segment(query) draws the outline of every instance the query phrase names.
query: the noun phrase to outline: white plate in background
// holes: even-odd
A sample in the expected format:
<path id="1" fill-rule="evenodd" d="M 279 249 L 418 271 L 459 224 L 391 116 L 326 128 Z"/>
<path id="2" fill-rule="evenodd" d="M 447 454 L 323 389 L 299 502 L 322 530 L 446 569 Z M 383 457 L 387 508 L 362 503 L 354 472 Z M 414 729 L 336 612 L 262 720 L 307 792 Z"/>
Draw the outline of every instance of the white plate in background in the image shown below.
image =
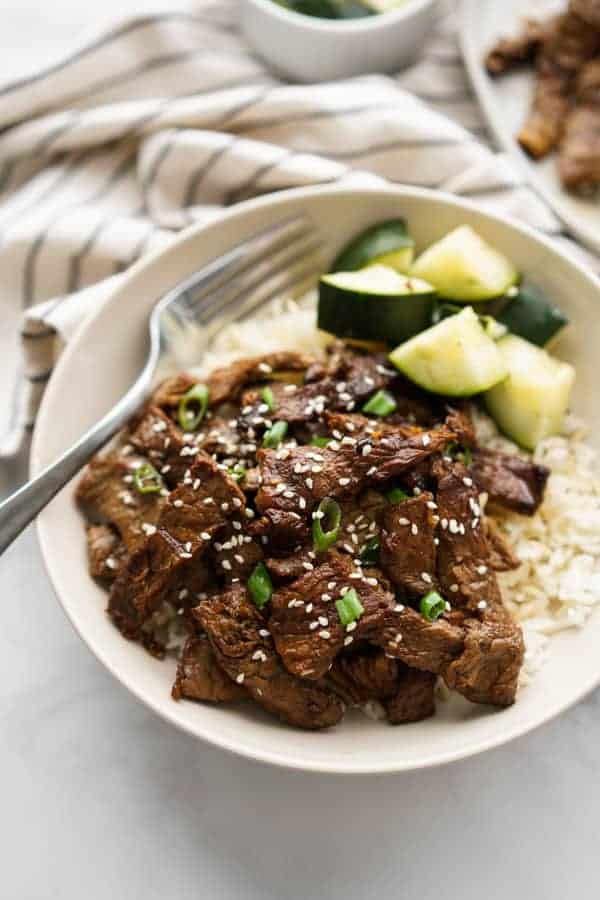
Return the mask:
<path id="1" fill-rule="evenodd" d="M 592 250 L 600 253 L 600 199 L 582 199 L 563 190 L 558 174 L 557 159 L 555 153 L 540 162 L 534 161 L 522 151 L 515 138 L 527 115 L 533 90 L 534 74 L 532 67 L 524 68 L 495 79 L 487 74 L 484 64 L 485 54 L 498 38 L 517 34 L 524 17 L 544 18 L 567 7 L 566 0 L 531 0 L 526 5 L 520 0 L 462 0 L 460 11 L 460 41 L 465 63 L 474 89 L 489 126 L 500 145 L 517 161 L 530 185 L 542 196 L 571 233 Z"/>

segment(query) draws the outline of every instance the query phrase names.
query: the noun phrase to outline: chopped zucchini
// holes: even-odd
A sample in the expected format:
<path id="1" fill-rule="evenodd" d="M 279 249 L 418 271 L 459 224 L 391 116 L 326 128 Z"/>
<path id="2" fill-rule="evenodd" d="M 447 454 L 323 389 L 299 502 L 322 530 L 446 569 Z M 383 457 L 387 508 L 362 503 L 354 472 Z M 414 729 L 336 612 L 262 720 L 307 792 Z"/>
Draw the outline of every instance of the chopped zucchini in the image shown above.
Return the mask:
<path id="1" fill-rule="evenodd" d="M 544 350 L 515 335 L 507 335 L 496 344 L 509 373 L 508 378 L 488 391 L 485 398 L 486 407 L 498 425 L 508 436 L 527 449 L 534 450 L 539 442 L 545 438 L 560 432 L 575 378 L 575 371 L 572 366 L 553 357 Z"/>
<path id="2" fill-rule="evenodd" d="M 448 234 L 421 254 L 412 266 L 412 274 L 430 282 L 443 297 L 462 302 L 470 302 L 481 301 L 504 295 L 518 280 L 518 273 L 507 258 L 488 244 L 470 226 L 461 226 Z"/>
<path id="3" fill-rule="evenodd" d="M 506 377 L 507 370 L 497 345 L 486 333 L 473 309 L 467 306 L 459 313 L 443 320 L 400 346 L 390 354 L 390 361 L 411 380 L 428 391 L 445 395 L 459 397 L 471 396 L 486 391 Z"/>
<path id="4" fill-rule="evenodd" d="M 430 322 L 435 292 L 429 284 L 418 279 L 401 275 L 387 266 L 374 265 L 355 272 L 340 272 L 323 276 L 319 282 L 318 327 L 340 337 L 365 341 L 378 341 L 393 345 L 409 338 L 426 328 Z"/>
<path id="5" fill-rule="evenodd" d="M 386 265 L 402 273 L 408 273 L 412 264 L 414 255 L 414 241 L 409 235 L 406 223 L 402 218 L 385 222 L 374 226 L 362 233 L 346 246 L 337 257 L 332 267 L 333 272 L 345 272 L 352 271 L 376 264 Z"/>
<path id="6" fill-rule="evenodd" d="M 526 280 L 515 292 L 515 296 L 508 299 L 496 317 L 498 321 L 504 324 L 511 333 L 515 334 L 540 347 L 547 346 L 565 327 L 570 322 L 558 307 L 550 303 L 542 289 Z"/>
<path id="7" fill-rule="evenodd" d="M 479 320 L 487 335 L 495 341 L 507 334 L 508 328 L 497 320 L 494 316 L 478 314 Z M 431 324 L 437 324 L 450 316 L 460 313 L 464 308 L 463 306 L 443 301 L 434 304 L 434 311 L 433 309 Z"/>

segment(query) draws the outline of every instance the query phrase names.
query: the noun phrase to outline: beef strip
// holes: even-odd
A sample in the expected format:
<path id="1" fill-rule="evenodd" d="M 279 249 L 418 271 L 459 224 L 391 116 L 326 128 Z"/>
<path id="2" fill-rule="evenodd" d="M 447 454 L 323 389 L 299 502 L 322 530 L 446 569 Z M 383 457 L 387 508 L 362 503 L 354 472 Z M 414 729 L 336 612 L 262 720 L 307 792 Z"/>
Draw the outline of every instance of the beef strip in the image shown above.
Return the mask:
<path id="1" fill-rule="evenodd" d="M 206 635 L 191 635 L 184 646 L 178 665 L 176 677 L 171 694 L 176 701 L 183 698 L 216 703 L 225 703 L 243 699 L 247 696 L 243 688 L 234 682 L 218 665 L 213 651 Z"/>
<path id="2" fill-rule="evenodd" d="M 518 136 L 521 146 L 535 158 L 543 157 L 557 146 L 561 138 L 571 105 L 570 92 L 577 74 L 581 67 L 596 54 L 599 43 L 599 35 L 577 16 L 569 12 L 556 19 L 548 33 L 537 56 L 537 76 L 534 98 L 529 116 Z"/>
<path id="3" fill-rule="evenodd" d="M 248 531 L 259 539 L 269 554 L 280 556 L 289 554 L 297 548 L 302 547 L 310 541 L 310 530 L 303 515 L 296 512 L 276 509 L 266 509 L 264 514 L 249 526 Z"/>
<path id="4" fill-rule="evenodd" d="M 493 76 L 502 75 L 511 70 L 534 60 L 548 29 L 548 24 L 530 19 L 526 19 L 521 33 L 515 37 L 500 39 L 487 54 L 485 61 L 487 71 Z"/>
<path id="5" fill-rule="evenodd" d="M 185 472 L 189 468 L 191 452 L 187 449 L 191 441 L 169 416 L 164 413 L 159 406 L 150 406 L 138 420 L 129 436 L 130 443 L 143 455 L 147 457 L 154 466 L 161 474 L 168 485 L 172 487 L 182 480 Z M 185 447 L 185 453 L 181 455 Z"/>
<path id="6" fill-rule="evenodd" d="M 164 601 L 175 602 L 183 589 L 192 596 L 205 589 L 212 579 L 212 574 L 205 561 L 211 542 L 228 523 L 231 517 L 242 518 L 245 498 L 237 485 L 206 454 L 200 453 L 191 468 L 190 475 L 166 500 L 157 523 L 156 530 L 148 535 L 143 545 L 132 555 L 114 583 L 109 599 L 109 613 L 117 626 L 126 637 L 140 640 L 142 625 Z"/>
<path id="7" fill-rule="evenodd" d="M 223 532 L 219 534 L 219 540 L 214 542 L 212 556 L 212 563 L 218 575 L 229 583 L 239 580 L 246 580 L 252 572 L 255 567 L 263 558 L 262 548 L 252 536 L 243 532 L 245 521 L 240 517 L 234 516 Z"/>
<path id="8" fill-rule="evenodd" d="M 198 379 L 187 373 L 181 373 L 173 377 L 168 378 L 163 381 L 155 388 L 149 404 L 158 407 L 168 412 L 171 412 L 176 409 L 182 396 L 193 386 L 198 383 Z"/>
<path id="9" fill-rule="evenodd" d="M 436 568 L 436 546 L 434 542 L 439 518 L 436 514 L 436 505 L 430 493 L 423 493 L 418 496 L 396 504 L 388 504 L 383 519 L 380 560 L 383 571 L 396 587 L 400 589 L 404 596 L 413 599 L 421 597 L 437 587 Z"/>
<path id="10" fill-rule="evenodd" d="M 296 372 L 306 370 L 314 360 L 310 356 L 292 351 L 281 351 L 259 356 L 242 359 L 227 366 L 213 370 L 207 381 L 211 406 L 214 407 L 228 400 L 235 400 L 247 384 L 268 380 L 273 372 L 284 371 L 292 371 Z"/>
<path id="11" fill-rule="evenodd" d="M 547 468 L 515 455 L 511 455 L 488 449 L 478 449 L 473 452 L 473 457 L 469 473 L 475 481 L 479 490 L 487 493 L 490 501 L 498 506 L 527 515 L 532 515 L 536 512 L 543 500 L 545 488 L 550 472 Z"/>
<path id="12" fill-rule="evenodd" d="M 76 497 L 87 516 L 93 522 L 108 523 L 114 526 L 128 549 L 132 552 L 145 542 L 144 526 L 153 526 L 157 522 L 164 504 L 164 497 L 158 493 L 141 494 L 134 486 L 133 474 L 137 468 L 147 462 L 146 458 L 131 454 L 123 455 L 122 449 L 93 458 L 88 466 L 77 488 Z"/>
<path id="13" fill-rule="evenodd" d="M 261 450 L 258 454 L 262 483 L 256 498 L 256 504 L 259 510 L 275 509 L 307 514 L 325 497 L 344 498 L 354 496 L 367 487 L 373 486 L 405 471 L 438 452 L 456 437 L 445 425 L 437 429 L 405 438 L 401 433 L 358 439 L 347 437 L 341 442 L 319 449 L 304 446 L 282 451 Z"/>
<path id="14" fill-rule="evenodd" d="M 314 568 L 315 562 L 317 555 L 312 549 L 312 545 L 309 544 L 304 547 L 300 548 L 290 556 L 278 557 L 271 557 L 267 558 L 265 563 L 272 577 L 277 584 L 295 580 L 305 574 L 309 567 Z"/>
<path id="15" fill-rule="evenodd" d="M 435 706 L 434 691 L 436 678 L 434 674 L 406 667 L 402 667 L 399 672 L 395 695 L 384 700 L 384 706 L 390 724 L 401 724 L 420 721 L 431 716 L 435 713 Z"/>
<path id="16" fill-rule="evenodd" d="M 293 674 L 306 679 L 317 680 L 327 673 L 339 651 L 357 641 L 367 640 L 382 627 L 386 612 L 394 606 L 394 598 L 385 584 L 365 574 L 354 566 L 351 560 L 332 552 L 324 562 L 312 571 L 307 572 L 293 583 L 274 592 L 271 599 L 271 614 L 269 625 L 278 652 L 287 670 Z M 346 589 L 355 588 L 365 611 L 356 622 L 346 626 L 342 625 L 335 603 Z"/>
<path id="17" fill-rule="evenodd" d="M 230 590 L 200 604 L 194 612 L 207 634 L 219 665 L 237 684 L 241 684 L 259 705 L 289 724 L 308 729 L 318 729 L 333 726 L 342 719 L 344 708 L 342 701 L 327 687 L 298 679 L 285 670 L 275 650 L 262 614 L 250 600 L 244 587 L 235 584 Z"/>
<path id="18" fill-rule="evenodd" d="M 567 189 L 585 193 L 595 191 L 600 183 L 600 59 L 594 59 L 583 67 L 578 77 L 576 95 L 577 105 L 568 118 L 560 150 L 559 171 L 562 182 Z"/>
<path id="19" fill-rule="evenodd" d="M 372 641 L 379 646 L 392 658 L 398 659 L 410 667 L 433 673 L 443 673 L 448 665 L 461 654 L 464 643 L 464 633 L 462 627 L 463 616 L 458 616 L 456 622 L 449 621 L 445 616 L 429 623 L 419 612 L 404 604 L 396 604 L 385 616 L 383 626 Z"/>
<path id="20" fill-rule="evenodd" d="M 501 572 L 514 570 L 520 567 L 521 563 L 519 559 L 509 546 L 499 528 L 491 518 L 486 517 L 484 523 L 486 540 L 487 542 L 489 558 L 489 565 L 492 570 L 496 572 Z"/>
<path id="21" fill-rule="evenodd" d="M 397 661 L 389 657 L 382 651 L 371 649 L 367 652 L 363 652 L 347 656 L 338 656 L 326 677 L 326 682 L 344 701 L 347 706 L 360 706 L 371 700 L 383 700 L 394 696 L 398 688 L 398 679 L 399 665 Z"/>
<path id="22" fill-rule="evenodd" d="M 464 406 L 460 407 L 447 406 L 446 411 L 446 425 L 457 434 L 456 441 L 464 448 L 474 448 L 477 444 L 477 440 L 474 427 L 468 407 Z"/>
<path id="23" fill-rule="evenodd" d="M 89 571 L 91 575 L 105 586 L 109 586 L 115 579 L 120 568 L 127 554 L 127 550 L 120 537 L 113 527 L 101 524 L 99 525 L 88 525 L 86 529 Z"/>

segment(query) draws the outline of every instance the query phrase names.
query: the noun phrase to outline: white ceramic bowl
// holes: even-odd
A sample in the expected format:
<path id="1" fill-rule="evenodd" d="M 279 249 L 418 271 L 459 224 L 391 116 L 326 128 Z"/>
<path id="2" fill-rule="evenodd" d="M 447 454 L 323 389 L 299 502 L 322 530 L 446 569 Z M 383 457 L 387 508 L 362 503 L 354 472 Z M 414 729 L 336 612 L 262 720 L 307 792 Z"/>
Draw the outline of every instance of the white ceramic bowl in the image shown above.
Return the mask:
<path id="1" fill-rule="evenodd" d="M 304 82 L 320 82 L 369 73 L 391 72 L 403 67 L 415 59 L 433 23 L 438 0 L 409 0 L 397 10 L 353 20 L 328 20 L 300 14 L 289 10 L 270 0 L 240 0 L 240 13 L 243 32 L 249 44 L 276 71 L 294 80 Z"/>
<path id="2" fill-rule="evenodd" d="M 430 191 L 392 187 L 384 189 L 313 188 L 276 194 L 237 206 L 210 225 L 190 230 L 166 249 L 135 266 L 109 301 L 83 325 L 62 356 L 46 392 L 33 441 L 32 468 L 34 474 L 57 456 L 116 401 L 137 373 L 144 354 L 147 315 L 158 297 L 194 270 L 241 239 L 291 214 L 302 212 L 318 225 L 327 259 L 331 259 L 345 242 L 366 226 L 391 217 L 405 216 L 420 249 L 462 222 L 471 225 L 541 284 L 575 323 L 557 351 L 577 364 L 576 411 L 588 418 L 596 446 L 600 447 L 600 411 L 597 399 L 597 361 L 600 342 L 600 283 L 544 238 L 508 220 L 494 216 L 465 201 Z M 353 712 L 334 730 L 311 734 L 281 725 L 250 705 L 232 708 L 173 701 L 170 696 L 175 663 L 154 660 L 141 648 L 124 640 L 105 615 L 106 595 L 91 579 L 87 571 L 83 522 L 74 502 L 74 483 L 59 494 L 39 518 L 39 532 L 44 559 L 61 604 L 82 638 L 117 679 L 166 720 L 196 736 L 221 747 L 258 760 L 301 769 L 337 773 L 384 773 L 440 764 L 499 745 L 543 723 L 576 701 L 600 681 L 600 615 L 594 615 L 583 630 L 559 634 L 553 641 L 549 661 L 510 709 L 502 711 L 472 705 L 458 697 L 440 704 L 437 715 L 426 722 L 395 728 Z"/>

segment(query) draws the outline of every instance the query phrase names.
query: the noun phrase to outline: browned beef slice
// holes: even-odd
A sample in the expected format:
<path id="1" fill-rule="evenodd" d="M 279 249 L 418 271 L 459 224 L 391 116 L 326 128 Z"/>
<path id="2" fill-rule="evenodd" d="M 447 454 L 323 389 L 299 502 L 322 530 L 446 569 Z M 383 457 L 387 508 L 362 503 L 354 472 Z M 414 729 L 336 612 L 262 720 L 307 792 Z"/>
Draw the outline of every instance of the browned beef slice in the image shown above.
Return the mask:
<path id="1" fill-rule="evenodd" d="M 326 677 L 326 681 L 348 706 L 359 706 L 371 699 L 381 700 L 392 697 L 397 690 L 399 665 L 397 661 L 389 657 L 383 651 L 371 649 L 351 656 L 338 656 Z"/>
<path id="2" fill-rule="evenodd" d="M 453 407 L 447 406 L 446 425 L 457 434 L 456 441 L 463 447 L 473 448 L 477 445 L 477 440 L 473 423 L 468 408 L 464 407 Z"/>
<path id="3" fill-rule="evenodd" d="M 174 486 L 184 477 L 184 473 L 190 467 L 190 455 L 188 455 L 188 443 L 184 438 L 184 432 L 158 406 L 150 406 L 137 422 L 135 427 L 129 436 L 130 443 L 142 454 L 147 457 L 163 477 L 169 486 Z M 185 455 L 181 455 L 182 448 L 186 448 Z"/>
<path id="4" fill-rule="evenodd" d="M 518 568 L 522 563 L 509 546 L 506 541 L 502 533 L 494 521 L 488 517 L 485 518 L 485 532 L 489 554 L 489 562 L 490 568 L 497 572 L 514 570 Z"/>
<path id="5" fill-rule="evenodd" d="M 260 560 L 264 559 L 261 547 L 253 537 L 244 531 L 247 521 L 244 516 L 235 516 L 223 532 L 219 534 L 219 540 L 213 543 L 212 563 L 216 572 L 228 583 L 238 580 L 246 580 Z"/>
<path id="6" fill-rule="evenodd" d="M 305 516 L 298 513 L 275 509 L 266 509 L 265 514 L 249 526 L 249 532 L 258 538 L 266 549 L 267 553 L 279 556 L 290 553 L 298 547 L 303 547 L 310 539 L 310 532 Z"/>
<path id="7" fill-rule="evenodd" d="M 316 555 L 310 544 L 285 557 L 269 557 L 266 561 L 266 565 L 274 580 L 278 583 L 297 579 L 303 575 L 308 570 L 308 567 L 314 568 Z"/>
<path id="8" fill-rule="evenodd" d="M 130 558 L 115 582 L 109 600 L 109 613 L 124 635 L 133 638 L 139 637 L 142 625 L 163 601 L 175 601 L 182 589 L 188 590 L 192 596 L 204 589 L 211 579 L 210 569 L 206 564 L 206 556 L 212 540 L 228 523 L 231 517 L 243 519 L 244 496 L 237 485 L 205 454 L 199 453 L 187 479 L 167 498 L 158 521 L 158 531 L 148 536 L 144 543 Z"/>
<path id="9" fill-rule="evenodd" d="M 443 674 L 448 687 L 457 690 L 472 702 L 506 706 L 514 702 L 517 688 L 518 678 L 524 655 L 524 644 L 521 629 L 512 619 L 501 603 L 497 602 L 484 610 L 478 619 L 472 618 L 465 621 L 464 647 L 461 655 L 447 666 Z"/>
<path id="10" fill-rule="evenodd" d="M 263 512 L 270 508 L 305 514 L 312 511 L 316 504 L 325 497 L 346 498 L 354 496 L 370 485 L 375 485 L 407 470 L 439 451 L 456 436 L 445 425 L 437 429 L 409 437 L 399 434 L 388 434 L 356 440 L 351 438 L 323 449 L 303 446 L 283 451 L 261 450 L 258 455 L 262 478 L 262 484 L 256 498 L 257 507 Z"/>
<path id="11" fill-rule="evenodd" d="M 370 540 L 378 537 L 380 528 L 388 503 L 383 495 L 377 491 L 369 489 L 349 501 L 344 501 L 340 504 L 342 513 L 341 523 L 338 540 L 335 545 L 335 549 L 348 553 L 354 556 L 359 556 L 367 547 Z"/>
<path id="12" fill-rule="evenodd" d="M 214 455 L 220 459 L 230 457 L 237 459 L 241 456 L 245 456 L 246 446 L 242 449 L 240 445 L 240 437 L 236 428 L 237 420 L 228 420 L 217 416 L 213 416 L 202 423 L 202 429 L 198 437 L 198 441 L 200 448 L 210 455 Z"/>
<path id="13" fill-rule="evenodd" d="M 382 626 L 386 612 L 395 605 L 393 595 L 374 578 L 367 577 L 347 558 L 332 552 L 326 561 L 291 584 L 276 591 L 272 597 L 269 627 L 278 651 L 286 668 L 293 674 L 308 679 L 317 680 L 327 672 L 341 649 L 375 634 Z M 364 612 L 357 621 L 348 626 L 342 626 L 335 603 L 346 589 L 354 588 L 359 596 Z"/>
<path id="14" fill-rule="evenodd" d="M 438 518 L 436 512 L 436 505 L 430 493 L 423 493 L 418 496 L 397 504 L 388 504 L 385 511 L 381 536 L 381 550 L 380 561 L 383 570 L 395 586 L 399 588 L 410 598 L 419 598 L 437 587 L 436 566 L 436 546 L 434 542 Z"/>
<path id="15" fill-rule="evenodd" d="M 216 406 L 227 400 L 236 399 L 244 386 L 253 382 L 268 380 L 272 372 L 285 371 L 303 371 L 313 362 L 313 358 L 307 355 L 291 351 L 282 351 L 250 358 L 245 358 L 222 368 L 215 369 L 207 380 L 211 405 Z"/>
<path id="16" fill-rule="evenodd" d="M 148 460 L 133 454 L 124 455 L 119 451 L 95 457 L 88 466 L 77 488 L 76 497 L 88 517 L 93 521 L 110 523 L 115 527 L 129 550 L 133 551 L 146 540 L 142 524 L 156 525 L 165 499 L 157 493 L 141 494 L 133 485 L 133 472 Z"/>
<path id="17" fill-rule="evenodd" d="M 243 688 L 235 683 L 219 666 L 206 635 L 190 636 L 183 649 L 172 691 L 173 699 L 178 700 L 183 698 L 217 703 L 230 702 L 245 698 L 246 694 Z"/>
<path id="18" fill-rule="evenodd" d="M 151 400 L 151 404 L 165 410 L 170 411 L 174 410 L 178 405 L 181 398 L 193 385 L 197 383 L 197 379 L 186 373 L 182 373 L 172 377 L 168 378 L 160 383 L 154 391 Z"/>
<path id="19" fill-rule="evenodd" d="M 530 461 L 514 455 L 510 455 L 487 449 L 474 450 L 470 472 L 480 490 L 486 492 L 493 503 L 526 515 L 533 515 L 539 507 L 543 499 L 545 488 L 550 472 L 546 467 L 538 465 Z"/>
<path id="20" fill-rule="evenodd" d="M 439 461 L 434 467 L 438 480 L 437 502 L 440 519 L 438 555 L 438 577 L 444 596 L 454 606 L 476 610 L 480 603 L 495 603 L 500 601 L 500 592 L 495 574 L 492 570 L 485 530 L 478 501 L 478 490 L 468 469 L 459 462 L 447 463 Z"/>
<path id="21" fill-rule="evenodd" d="M 392 423 L 356 413 L 331 412 L 327 411 L 324 416 L 329 431 L 336 441 L 342 441 L 345 436 L 355 440 L 375 436 L 399 435 L 406 437 L 422 433 L 423 429 L 413 425 L 408 425 L 404 422 Z"/>
<path id="22" fill-rule="evenodd" d="M 434 689 L 436 680 L 436 676 L 431 673 L 403 667 L 399 673 L 395 695 L 383 701 L 390 724 L 400 724 L 420 721 L 433 715 L 435 711 Z"/>
<path id="23" fill-rule="evenodd" d="M 86 529 L 88 557 L 88 563 L 91 575 L 106 585 L 112 584 L 127 553 L 126 549 L 117 532 L 110 525 L 88 525 Z"/>
<path id="24" fill-rule="evenodd" d="M 441 673 L 463 651 L 464 635 L 461 625 L 448 621 L 444 616 L 431 623 L 411 607 L 397 604 L 386 616 L 383 627 L 379 632 L 373 642 L 380 646 L 388 655 L 401 661 L 413 668 L 434 673 Z"/>
<path id="25" fill-rule="evenodd" d="M 200 604 L 194 612 L 207 634 L 219 665 L 238 684 L 242 684 L 247 692 L 264 708 L 289 724 L 308 729 L 331 727 L 342 719 L 344 708 L 343 703 L 334 693 L 325 687 L 296 678 L 284 669 L 273 645 L 263 616 L 249 598 L 244 586 L 235 585 L 228 591 Z"/>

